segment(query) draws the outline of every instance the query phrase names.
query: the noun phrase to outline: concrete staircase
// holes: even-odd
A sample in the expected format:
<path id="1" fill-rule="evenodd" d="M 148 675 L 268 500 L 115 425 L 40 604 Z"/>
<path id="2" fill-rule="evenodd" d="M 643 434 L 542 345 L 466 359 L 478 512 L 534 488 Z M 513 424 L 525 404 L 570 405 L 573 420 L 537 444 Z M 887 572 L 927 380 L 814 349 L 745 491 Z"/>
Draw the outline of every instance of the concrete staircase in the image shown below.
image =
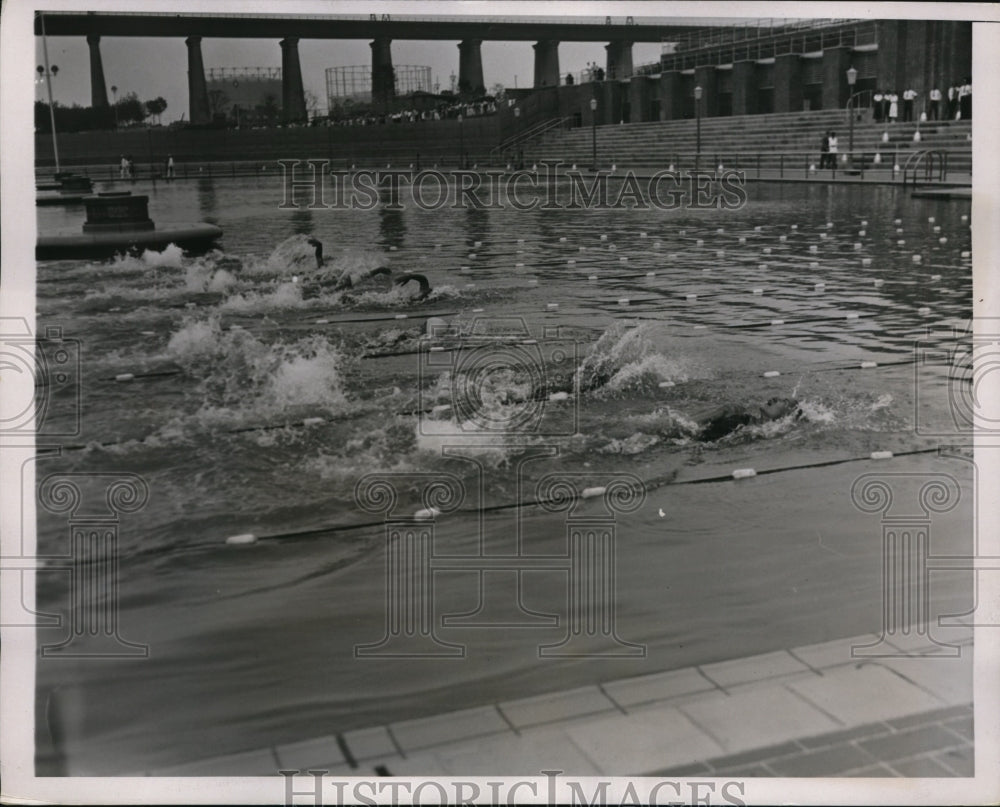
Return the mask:
<path id="1" fill-rule="evenodd" d="M 701 167 L 707 170 L 721 164 L 746 170 L 752 175 L 758 164 L 764 169 L 786 168 L 790 171 L 802 171 L 810 164 L 819 164 L 821 141 L 827 131 L 836 131 L 841 157 L 849 149 L 849 126 L 845 110 L 820 110 L 816 111 L 762 115 L 704 118 L 701 122 Z M 971 121 L 920 123 L 921 143 L 912 142 L 917 123 L 898 123 L 890 125 L 873 121 L 866 109 L 854 127 L 854 150 L 859 159 L 863 152 L 869 167 L 875 152 L 881 153 L 883 166 L 891 170 L 895 158 L 902 167 L 910 154 L 929 149 L 939 149 L 948 152 L 948 174 L 971 174 Z M 695 119 L 601 126 L 596 130 L 599 165 L 668 167 L 672 162 L 679 171 L 692 167 L 697 147 Z M 586 127 L 554 131 L 523 147 L 525 163 L 557 160 L 589 167 L 592 157 L 592 132 Z M 885 131 L 889 133 L 889 142 L 881 142 Z"/>

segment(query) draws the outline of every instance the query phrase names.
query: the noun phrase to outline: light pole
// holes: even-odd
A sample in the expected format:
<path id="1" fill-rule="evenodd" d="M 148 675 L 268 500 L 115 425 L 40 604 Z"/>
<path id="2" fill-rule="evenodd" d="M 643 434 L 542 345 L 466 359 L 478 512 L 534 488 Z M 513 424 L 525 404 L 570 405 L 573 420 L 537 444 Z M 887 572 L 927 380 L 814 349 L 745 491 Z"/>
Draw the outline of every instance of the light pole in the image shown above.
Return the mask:
<path id="1" fill-rule="evenodd" d="M 113 95 L 113 104 L 115 119 L 115 131 L 118 127 L 118 112 L 116 94 L 117 96 L 117 89 L 118 89 L 116 85 L 112 85 L 111 88 Z"/>
<path id="2" fill-rule="evenodd" d="M 45 78 L 49 103 L 50 121 L 53 144 L 54 157 L 56 168 L 56 174 L 61 172 L 57 141 L 51 83 L 51 77 L 58 73 L 58 66 L 52 65 L 50 70 L 47 51 L 47 40 L 45 34 L 44 19 L 44 15 L 39 12 L 42 33 L 43 53 L 44 66 L 38 66 L 38 72 Z"/>
<path id="3" fill-rule="evenodd" d="M 515 106 L 513 111 L 515 119 L 515 137 L 520 136 L 520 124 L 519 122 L 521 111 L 519 106 Z M 518 152 L 516 166 L 519 170 L 523 161 L 521 158 L 521 146 L 518 141 Z"/>
<path id="4" fill-rule="evenodd" d="M 464 140 L 463 117 L 460 112 L 457 117 L 460 135 L 460 169 L 465 169 L 464 146 Z"/>
<path id="5" fill-rule="evenodd" d="M 857 79 L 857 70 L 851 66 L 847 71 L 846 75 L 849 89 L 849 98 L 847 103 L 847 107 L 849 118 L 849 144 L 848 148 L 849 158 L 849 162 L 852 172 L 854 167 L 854 143 L 853 139 L 854 135 L 854 117 L 853 102 L 858 93 L 852 92 Z"/>
<path id="6" fill-rule="evenodd" d="M 596 135 L 596 112 L 598 103 L 596 98 L 591 98 L 589 103 L 592 116 L 592 169 L 596 174 L 597 168 Z"/>
<path id="7" fill-rule="evenodd" d="M 702 87 L 699 85 L 694 87 L 694 93 L 696 113 L 696 165 L 695 167 L 696 173 L 699 169 L 701 145 L 701 131 L 700 127 L 701 111 L 701 100 L 703 91 Z"/>

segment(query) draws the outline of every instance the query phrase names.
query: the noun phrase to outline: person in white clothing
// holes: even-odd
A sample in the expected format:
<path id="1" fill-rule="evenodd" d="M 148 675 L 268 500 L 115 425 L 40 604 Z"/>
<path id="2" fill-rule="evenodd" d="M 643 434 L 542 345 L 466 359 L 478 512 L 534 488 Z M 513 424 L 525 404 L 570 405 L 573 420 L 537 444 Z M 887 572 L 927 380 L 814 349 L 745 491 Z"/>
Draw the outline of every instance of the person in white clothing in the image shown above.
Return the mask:
<path id="1" fill-rule="evenodd" d="M 913 119 L 914 100 L 918 93 L 912 89 L 906 89 L 903 94 L 904 107 L 903 114 L 904 122 L 911 122 Z"/>
<path id="2" fill-rule="evenodd" d="M 888 116 L 890 123 L 896 123 L 898 116 L 898 95 L 894 90 L 889 96 L 889 111 Z"/>
<path id="3" fill-rule="evenodd" d="M 940 105 L 942 98 L 942 92 L 936 87 L 929 92 L 928 120 L 939 120 Z"/>
<path id="4" fill-rule="evenodd" d="M 835 132 L 830 132 L 828 143 L 829 159 L 829 166 L 832 168 L 836 168 L 838 149 L 838 140 Z"/>

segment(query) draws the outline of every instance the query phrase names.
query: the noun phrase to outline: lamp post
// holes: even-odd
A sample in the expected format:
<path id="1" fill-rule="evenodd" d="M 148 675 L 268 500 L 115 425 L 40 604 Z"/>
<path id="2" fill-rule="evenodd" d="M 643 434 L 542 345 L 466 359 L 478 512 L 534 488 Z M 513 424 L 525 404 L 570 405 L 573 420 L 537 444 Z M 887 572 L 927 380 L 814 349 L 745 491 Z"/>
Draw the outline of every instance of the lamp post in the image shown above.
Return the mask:
<path id="1" fill-rule="evenodd" d="M 115 131 L 118 127 L 118 115 L 117 100 L 116 96 L 118 87 L 116 85 L 112 85 L 111 88 L 113 95 L 113 104 L 115 119 Z"/>
<path id="2" fill-rule="evenodd" d="M 857 94 L 853 92 L 854 87 L 857 79 L 857 70 L 851 66 L 847 71 L 846 75 L 849 89 L 849 98 L 847 103 L 847 107 L 849 118 L 849 143 L 848 148 L 849 158 L 849 163 L 852 171 L 854 167 L 854 143 L 853 139 L 854 135 L 854 117 L 853 102 Z"/>
<path id="3" fill-rule="evenodd" d="M 56 169 L 56 174 L 61 172 L 57 141 L 51 83 L 51 77 L 58 74 L 58 66 L 52 65 L 50 70 L 47 51 L 47 40 L 45 34 L 44 19 L 44 15 L 39 12 L 42 33 L 43 53 L 44 66 L 38 66 L 38 73 L 45 78 L 49 105 L 51 131 L 52 135 L 54 157 Z"/>
<path id="4" fill-rule="evenodd" d="M 598 103 L 596 98 L 591 98 L 589 103 L 592 117 L 592 171 L 597 172 L 596 133 L 596 112 Z"/>
<path id="5" fill-rule="evenodd" d="M 515 119 L 515 136 L 520 136 L 520 124 L 519 122 L 521 111 L 519 106 L 515 106 L 513 111 Z M 523 162 L 521 154 L 521 146 L 518 141 L 518 150 L 516 166 L 519 170 Z"/>
<path id="6" fill-rule="evenodd" d="M 460 168 L 465 169 L 464 146 L 464 140 L 463 117 L 461 113 L 458 113 L 457 119 L 459 127 L 460 139 Z"/>
<path id="7" fill-rule="evenodd" d="M 702 87 L 699 85 L 694 87 L 694 93 L 696 113 L 696 165 L 695 167 L 696 173 L 699 169 L 701 145 L 701 131 L 700 127 L 701 111 L 701 100 L 703 91 Z"/>

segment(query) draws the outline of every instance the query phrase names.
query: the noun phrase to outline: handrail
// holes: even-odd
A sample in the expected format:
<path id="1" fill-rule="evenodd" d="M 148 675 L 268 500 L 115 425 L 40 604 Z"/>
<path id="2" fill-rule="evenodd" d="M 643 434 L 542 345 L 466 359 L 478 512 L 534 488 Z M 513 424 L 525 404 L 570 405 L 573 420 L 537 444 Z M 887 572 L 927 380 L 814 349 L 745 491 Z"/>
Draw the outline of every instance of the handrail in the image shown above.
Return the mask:
<path id="1" fill-rule="evenodd" d="M 911 170 L 914 187 L 917 183 L 917 176 L 920 165 L 926 158 L 927 162 L 925 168 L 925 179 L 929 180 L 933 177 L 935 156 L 938 160 L 938 181 L 943 181 L 947 175 L 948 151 L 940 149 L 925 149 L 909 155 L 903 167 L 903 185 L 907 185 Z"/>
<path id="2" fill-rule="evenodd" d="M 493 156 L 496 153 L 500 153 L 514 146 L 527 141 L 563 124 L 572 119 L 569 117 L 558 117 L 545 120 L 533 126 L 522 132 L 512 135 L 505 139 L 499 144 L 490 150 L 489 156 Z"/>

